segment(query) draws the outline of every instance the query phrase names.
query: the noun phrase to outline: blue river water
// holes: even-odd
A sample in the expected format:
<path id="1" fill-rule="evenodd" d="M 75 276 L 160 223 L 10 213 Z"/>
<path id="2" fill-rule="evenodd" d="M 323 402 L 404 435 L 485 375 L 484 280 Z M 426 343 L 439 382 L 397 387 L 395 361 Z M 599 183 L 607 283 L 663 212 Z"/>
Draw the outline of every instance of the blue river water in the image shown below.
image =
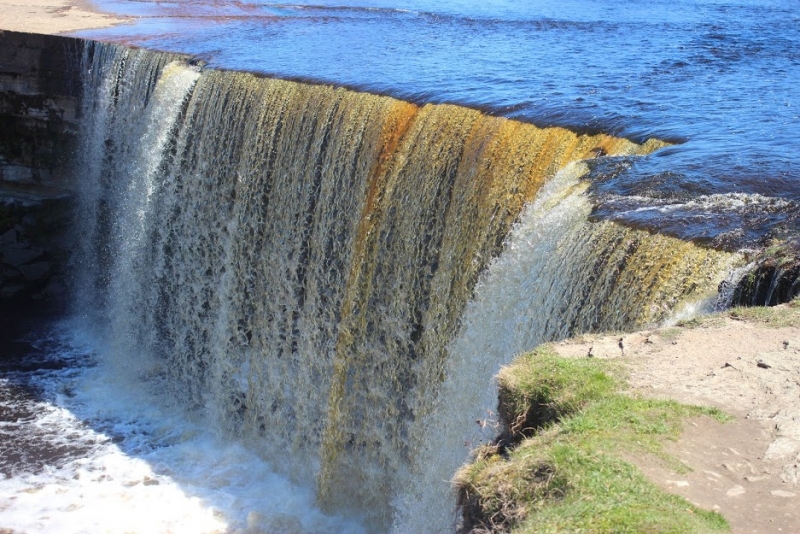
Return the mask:
<path id="1" fill-rule="evenodd" d="M 592 175 L 596 217 L 609 218 L 726 248 L 759 245 L 773 238 L 797 235 L 800 224 L 800 7 L 796 0 L 549 0 L 523 2 L 512 0 L 467 1 L 315 0 L 286 4 L 256 0 L 93 0 L 98 10 L 131 16 L 131 22 L 113 28 L 80 32 L 81 36 L 192 54 L 214 66 L 285 78 L 330 83 L 422 102 L 457 103 L 541 125 L 561 125 L 584 131 L 602 131 L 640 140 L 655 136 L 676 143 L 650 157 L 634 161 L 599 159 Z"/>

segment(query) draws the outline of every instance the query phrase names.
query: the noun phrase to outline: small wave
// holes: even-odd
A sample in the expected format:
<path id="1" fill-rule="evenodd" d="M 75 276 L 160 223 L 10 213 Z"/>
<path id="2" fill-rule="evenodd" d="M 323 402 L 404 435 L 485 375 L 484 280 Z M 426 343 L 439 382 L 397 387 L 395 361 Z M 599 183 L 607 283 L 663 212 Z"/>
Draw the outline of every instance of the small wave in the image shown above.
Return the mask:
<path id="1" fill-rule="evenodd" d="M 735 213 L 749 213 L 755 211 L 767 213 L 782 213 L 797 207 L 795 202 L 777 197 L 770 197 L 758 194 L 732 193 L 702 195 L 692 199 L 677 202 L 673 199 L 663 199 L 641 196 L 633 196 L 611 195 L 602 199 L 601 204 L 608 208 L 618 207 L 618 214 L 622 216 L 632 213 L 657 212 L 666 214 L 678 211 L 707 212 L 724 214 Z"/>

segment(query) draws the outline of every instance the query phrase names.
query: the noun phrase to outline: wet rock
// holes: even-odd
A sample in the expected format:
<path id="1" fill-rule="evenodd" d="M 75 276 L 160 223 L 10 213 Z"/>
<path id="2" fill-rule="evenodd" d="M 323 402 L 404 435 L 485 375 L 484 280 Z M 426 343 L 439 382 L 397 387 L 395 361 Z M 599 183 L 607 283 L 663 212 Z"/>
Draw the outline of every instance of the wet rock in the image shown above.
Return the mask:
<path id="1" fill-rule="evenodd" d="M 790 301 L 800 293 L 800 239 L 796 238 L 767 248 L 759 253 L 750 270 L 734 288 L 732 299 L 732 305 L 752 306 L 759 305 L 772 306 Z"/>
<path id="2" fill-rule="evenodd" d="M 2 177 L 4 181 L 22 184 L 35 184 L 34 174 L 32 169 L 29 167 L 18 165 L 4 165 L 2 168 Z"/>
<path id="3" fill-rule="evenodd" d="M 62 297 L 66 294 L 67 290 L 66 286 L 61 278 L 57 277 L 52 277 L 49 281 L 46 287 L 42 291 L 38 293 L 39 298 L 49 299 Z"/>
<path id="4" fill-rule="evenodd" d="M 0 249 L 0 261 L 15 267 L 19 267 L 25 264 L 29 263 L 42 257 L 45 252 L 41 249 L 37 248 L 24 243 L 18 243 L 9 245 Z"/>
<path id="5" fill-rule="evenodd" d="M 81 41 L 60 37 L 0 31 L 0 171 L 0 300 L 10 297 L 32 297 L 64 294 L 62 286 L 49 286 L 49 277 L 62 271 L 72 243 L 68 241 L 66 229 L 74 204 L 69 193 L 77 184 L 69 180 L 71 172 L 69 162 L 74 154 L 77 138 L 81 92 L 80 71 L 74 67 L 80 59 L 83 48 Z"/>
<path id="6" fill-rule="evenodd" d="M 19 270 L 27 281 L 37 281 L 42 279 L 48 275 L 52 270 L 52 264 L 46 261 L 43 261 L 20 266 Z"/>
<path id="7" fill-rule="evenodd" d="M 23 216 L 21 221 L 22 225 L 29 227 L 34 227 L 38 225 L 40 221 L 38 216 L 33 213 L 28 213 Z"/>
<path id="8" fill-rule="evenodd" d="M 0 248 L 8 245 L 16 244 L 18 237 L 17 231 L 15 229 L 11 229 L 0 235 Z"/>
<path id="9" fill-rule="evenodd" d="M 22 273 L 17 269 L 11 266 L 3 264 L 0 264 L 0 285 L 8 281 L 14 280 L 18 279 L 22 277 Z"/>
<path id="10" fill-rule="evenodd" d="M 21 294 L 27 289 L 27 285 L 19 283 L 11 283 L 3 285 L 0 289 L 0 299 L 4 299 L 13 297 L 17 296 Z"/>

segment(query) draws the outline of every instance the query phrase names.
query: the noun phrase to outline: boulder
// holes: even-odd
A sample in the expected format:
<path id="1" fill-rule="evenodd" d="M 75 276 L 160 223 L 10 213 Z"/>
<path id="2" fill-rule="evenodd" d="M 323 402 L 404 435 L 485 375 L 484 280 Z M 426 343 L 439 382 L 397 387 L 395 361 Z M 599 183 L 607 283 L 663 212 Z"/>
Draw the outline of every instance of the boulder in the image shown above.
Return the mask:
<path id="1" fill-rule="evenodd" d="M 16 229 L 11 229 L 1 234 L 0 235 L 0 247 L 8 245 L 16 244 L 18 237 Z"/>
<path id="2" fill-rule="evenodd" d="M 8 264 L 15 267 L 19 267 L 25 264 L 29 263 L 42 257 L 45 252 L 41 249 L 37 248 L 24 243 L 16 243 L 0 248 L 0 262 Z"/>
<path id="3" fill-rule="evenodd" d="M 51 263 L 44 261 L 23 265 L 18 268 L 26 280 L 31 281 L 37 281 L 42 279 L 50 273 L 52 269 Z"/>

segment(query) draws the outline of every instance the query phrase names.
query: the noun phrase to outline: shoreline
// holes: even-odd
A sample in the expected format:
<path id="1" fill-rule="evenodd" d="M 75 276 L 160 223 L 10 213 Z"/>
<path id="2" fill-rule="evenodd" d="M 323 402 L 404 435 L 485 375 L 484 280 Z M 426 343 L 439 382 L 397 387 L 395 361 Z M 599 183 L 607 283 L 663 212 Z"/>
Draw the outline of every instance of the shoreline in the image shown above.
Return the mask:
<path id="1" fill-rule="evenodd" d="M 89 2 L 78 0 L 0 0 L 0 9 L 5 13 L 0 23 L 0 31 L 10 31 L 56 35 L 62 35 L 82 30 L 104 28 L 127 22 L 129 19 L 102 13 L 93 9 Z"/>

